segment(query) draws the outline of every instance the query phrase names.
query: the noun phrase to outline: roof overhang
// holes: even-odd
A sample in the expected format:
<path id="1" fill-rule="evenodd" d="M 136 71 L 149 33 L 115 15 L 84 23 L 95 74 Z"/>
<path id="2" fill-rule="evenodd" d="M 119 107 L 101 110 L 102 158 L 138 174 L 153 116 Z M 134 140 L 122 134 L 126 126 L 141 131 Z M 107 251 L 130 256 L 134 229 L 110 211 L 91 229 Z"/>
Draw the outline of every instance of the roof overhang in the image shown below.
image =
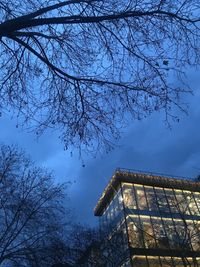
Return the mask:
<path id="1" fill-rule="evenodd" d="M 172 188 L 184 190 L 200 192 L 200 182 L 190 179 L 180 178 L 176 178 L 147 173 L 135 172 L 129 171 L 125 171 L 117 170 L 112 177 L 109 183 L 105 189 L 102 195 L 98 201 L 96 206 L 94 209 L 94 215 L 96 216 L 100 216 L 102 215 L 105 208 L 119 189 L 121 183 L 125 183 L 138 184 L 153 186 L 158 187 L 168 188 Z"/>

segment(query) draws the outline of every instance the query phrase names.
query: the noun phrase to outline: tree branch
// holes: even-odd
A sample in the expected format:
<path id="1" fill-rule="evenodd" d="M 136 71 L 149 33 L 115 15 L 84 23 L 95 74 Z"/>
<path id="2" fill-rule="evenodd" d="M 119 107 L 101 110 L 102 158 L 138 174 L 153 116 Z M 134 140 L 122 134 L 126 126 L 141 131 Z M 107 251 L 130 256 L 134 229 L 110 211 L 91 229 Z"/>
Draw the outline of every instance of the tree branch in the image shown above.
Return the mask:
<path id="1" fill-rule="evenodd" d="M 178 15 L 174 13 L 161 10 L 155 10 L 153 11 L 146 12 L 136 11 L 130 11 L 119 13 L 107 15 L 99 16 L 81 16 L 77 15 L 73 16 L 55 17 L 48 18 L 28 19 L 27 17 L 23 18 L 21 17 L 11 20 L 6 21 L 0 24 L 0 36 L 7 36 L 11 33 L 23 29 L 30 28 L 38 26 L 50 25 L 59 24 L 67 25 L 80 24 L 97 23 L 105 21 L 123 20 L 129 18 L 134 18 L 148 16 L 154 16 L 160 15 L 168 17 L 175 19 L 179 21 L 183 21 L 194 24 L 200 21 L 200 18 L 196 19 L 192 19 L 185 17 L 181 17 Z"/>

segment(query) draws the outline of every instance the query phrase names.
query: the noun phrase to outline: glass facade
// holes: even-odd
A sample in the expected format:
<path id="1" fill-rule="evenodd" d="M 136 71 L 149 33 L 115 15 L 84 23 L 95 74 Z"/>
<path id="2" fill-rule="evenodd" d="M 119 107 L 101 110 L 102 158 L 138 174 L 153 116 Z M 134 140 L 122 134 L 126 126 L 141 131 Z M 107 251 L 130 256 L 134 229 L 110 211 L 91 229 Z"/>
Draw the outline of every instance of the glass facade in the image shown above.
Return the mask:
<path id="1" fill-rule="evenodd" d="M 146 255 L 148 256 L 134 256 L 132 261 L 132 265 L 135 267 L 146 267 L 144 266 L 153 267 L 161 266 L 164 267 L 169 267 L 173 266 L 178 267 L 190 267 L 188 266 L 194 267 L 199 266 L 199 259 L 197 258 L 188 257 L 184 258 L 179 257 L 161 256 L 150 256 Z"/>
<path id="2" fill-rule="evenodd" d="M 100 218 L 101 233 L 107 233 L 107 239 L 110 240 L 110 248 L 108 249 L 109 243 L 108 241 L 107 248 L 111 253 L 109 254 L 121 259 L 114 263 L 106 266 L 134 266 L 153 267 L 180 266 L 200 266 L 200 193 L 179 189 L 145 185 L 141 184 L 127 183 L 121 182 L 108 206 L 106 206 Z"/>
<path id="3" fill-rule="evenodd" d="M 164 188 L 142 185 L 122 183 L 122 191 L 125 209 L 124 211 L 127 219 L 129 243 L 131 248 L 138 248 L 145 249 L 144 253 L 148 254 L 148 248 L 155 252 L 159 252 L 164 250 L 169 253 L 179 251 L 192 251 L 190 252 L 200 251 L 200 193 L 183 190 L 179 190 L 171 188 Z M 142 262 L 136 257 L 132 259 L 135 266 L 196 266 L 200 266 L 200 262 L 198 257 L 194 265 L 192 260 L 187 256 L 183 259 L 176 257 L 149 257 L 147 256 L 143 258 L 143 265 L 138 265 L 137 261 Z M 184 261 L 190 261 L 185 265 Z"/>
<path id="4" fill-rule="evenodd" d="M 114 196 L 112 200 L 109 204 L 104 211 L 102 216 L 100 218 L 100 229 L 101 235 L 104 241 L 103 253 L 107 263 L 106 267 L 113 266 L 130 267 L 129 256 L 129 252 L 128 239 L 125 221 L 124 218 L 124 207 L 122 195 L 120 189 Z"/>

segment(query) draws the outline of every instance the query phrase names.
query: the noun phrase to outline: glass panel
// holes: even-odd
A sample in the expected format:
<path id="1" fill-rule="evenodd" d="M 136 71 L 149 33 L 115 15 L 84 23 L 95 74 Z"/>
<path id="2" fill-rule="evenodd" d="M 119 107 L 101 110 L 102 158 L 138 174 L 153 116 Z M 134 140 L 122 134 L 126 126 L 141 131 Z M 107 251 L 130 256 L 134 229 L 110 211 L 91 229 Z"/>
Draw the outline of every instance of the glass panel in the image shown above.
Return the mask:
<path id="1" fill-rule="evenodd" d="M 156 256 L 152 257 L 154 256 L 148 256 L 147 259 L 148 259 L 149 267 L 161 267 L 159 259 L 160 258 Z"/>
<path id="2" fill-rule="evenodd" d="M 185 207 L 184 205 L 185 210 L 183 210 L 183 214 L 184 213 L 188 215 L 190 215 L 191 214 L 190 209 L 190 207 L 189 206 L 193 199 L 193 197 L 191 193 L 192 192 L 183 192 L 183 193 L 185 200 Z"/>
<path id="3" fill-rule="evenodd" d="M 169 212 L 169 209 L 168 202 L 167 202 L 165 194 L 162 188 L 155 188 L 155 191 L 157 199 L 157 203 L 160 211 L 163 212 Z"/>
<path id="4" fill-rule="evenodd" d="M 195 222 L 188 225 L 188 234 L 191 241 L 191 243 L 193 250 L 198 251 L 200 251 L 200 222 Z"/>
<path id="5" fill-rule="evenodd" d="M 160 257 L 162 263 L 162 267 L 168 267 L 172 266 L 177 267 L 184 267 L 186 266 L 195 267 L 199 266 L 199 261 L 198 261 L 194 258 L 195 259 L 184 257 L 185 258 L 173 257 Z"/>
<path id="6" fill-rule="evenodd" d="M 184 215 L 187 209 L 188 204 L 182 191 L 180 190 L 174 190 L 174 193 L 176 197 L 176 205 L 177 211 L 175 212 L 184 213 Z"/>
<path id="7" fill-rule="evenodd" d="M 200 206 L 198 208 L 198 201 L 200 205 L 199 197 L 199 194 L 194 193 L 190 192 L 192 193 L 189 195 L 187 193 L 187 199 L 189 207 L 190 213 L 190 214 L 200 216 Z M 188 197 L 190 196 L 190 198 Z"/>
<path id="8" fill-rule="evenodd" d="M 171 219 L 166 219 L 168 220 L 163 220 L 165 232 L 166 236 L 167 235 L 166 239 L 167 247 L 171 247 L 172 249 L 173 245 L 173 240 L 175 231 L 173 223 Z"/>
<path id="9" fill-rule="evenodd" d="M 176 249 L 186 249 L 191 250 L 190 239 L 188 233 L 188 227 L 187 223 L 181 220 L 177 220 L 175 225 L 174 232 L 174 234 L 172 236 L 172 247 Z"/>
<path id="10" fill-rule="evenodd" d="M 143 186 L 135 185 L 135 186 L 137 201 L 139 209 L 145 210 L 147 209 L 147 205 L 146 198 Z"/>
<path id="11" fill-rule="evenodd" d="M 156 246 L 155 238 L 153 228 L 150 220 L 150 216 L 149 218 L 145 217 L 147 218 L 142 218 L 142 227 L 144 239 L 145 247 L 148 248 L 155 248 Z"/>
<path id="12" fill-rule="evenodd" d="M 154 187 L 149 187 L 145 186 L 145 190 L 148 204 L 150 212 L 151 210 L 154 211 L 158 211 L 158 207 L 156 203 L 157 203 L 155 194 L 153 188 Z"/>
<path id="13" fill-rule="evenodd" d="M 154 228 L 155 237 L 157 244 L 158 247 L 161 248 L 169 248 L 169 244 L 167 236 L 165 232 L 165 230 L 162 223 L 161 219 L 160 218 L 154 219 L 156 218 L 152 219 L 152 223 Z"/>
<path id="14" fill-rule="evenodd" d="M 195 208 L 196 212 L 196 215 L 199 215 L 200 217 L 200 193 L 194 193 L 193 191 L 193 195 L 196 205 L 196 210 Z"/>
<path id="15" fill-rule="evenodd" d="M 134 195 L 133 185 L 131 185 L 123 184 L 122 186 L 123 194 L 123 198 L 125 207 L 127 207 L 131 209 L 135 209 L 137 208 L 136 206 L 135 193 Z"/>
<path id="16" fill-rule="evenodd" d="M 161 263 L 162 263 L 162 267 L 166 267 L 173 266 L 173 263 L 171 257 L 160 257 Z"/>
<path id="17" fill-rule="evenodd" d="M 172 213 L 179 213 L 178 205 L 177 200 L 177 199 L 172 189 L 164 189 L 165 193 L 166 194 L 169 207 L 169 208 Z"/>
<path id="18" fill-rule="evenodd" d="M 112 230 L 113 227 L 122 220 L 123 216 L 122 209 L 123 211 L 123 207 L 121 199 L 121 191 L 119 190 L 105 210 L 100 221 L 101 224 L 100 225 L 101 231 L 107 231 Z"/>
<path id="19" fill-rule="evenodd" d="M 149 267 L 148 263 L 147 262 L 146 256 L 134 256 L 133 259 L 133 266 L 136 267 Z"/>
<path id="20" fill-rule="evenodd" d="M 139 221 L 139 217 L 130 217 L 128 221 L 128 233 L 130 245 L 133 247 L 144 247 L 143 242 L 143 230 L 141 226 Z"/>
<path id="21" fill-rule="evenodd" d="M 137 256 L 133 257 L 133 266 L 140 267 L 161 267 L 170 267 L 174 266 L 179 267 L 189 266 L 191 267 L 195 266 L 199 266 L 194 264 L 193 259 L 189 258 L 185 258 L 183 259 L 179 258 L 167 257 L 160 257 L 160 259 L 156 256 L 147 256 L 148 264 L 147 264 L 145 256 Z M 183 262 L 184 260 L 184 264 Z M 199 260 L 198 261 L 199 263 Z"/>

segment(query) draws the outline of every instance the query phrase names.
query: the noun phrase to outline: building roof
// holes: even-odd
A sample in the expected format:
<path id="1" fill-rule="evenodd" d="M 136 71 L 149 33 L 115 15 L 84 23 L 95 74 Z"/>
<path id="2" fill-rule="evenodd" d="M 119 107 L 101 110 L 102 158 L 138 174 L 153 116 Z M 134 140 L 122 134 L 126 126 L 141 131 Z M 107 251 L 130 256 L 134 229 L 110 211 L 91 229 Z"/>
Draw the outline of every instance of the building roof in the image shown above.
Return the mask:
<path id="1" fill-rule="evenodd" d="M 200 184 L 199 180 L 194 180 L 187 178 L 168 175 L 164 175 L 152 173 L 136 171 L 121 169 L 117 169 L 111 179 L 109 183 L 105 189 L 96 206 L 94 209 L 94 215 L 97 216 L 101 216 L 103 213 L 104 209 L 111 200 L 120 186 L 121 182 L 129 183 L 146 185 L 158 187 L 169 188 L 182 189 L 190 191 L 200 192 Z"/>

